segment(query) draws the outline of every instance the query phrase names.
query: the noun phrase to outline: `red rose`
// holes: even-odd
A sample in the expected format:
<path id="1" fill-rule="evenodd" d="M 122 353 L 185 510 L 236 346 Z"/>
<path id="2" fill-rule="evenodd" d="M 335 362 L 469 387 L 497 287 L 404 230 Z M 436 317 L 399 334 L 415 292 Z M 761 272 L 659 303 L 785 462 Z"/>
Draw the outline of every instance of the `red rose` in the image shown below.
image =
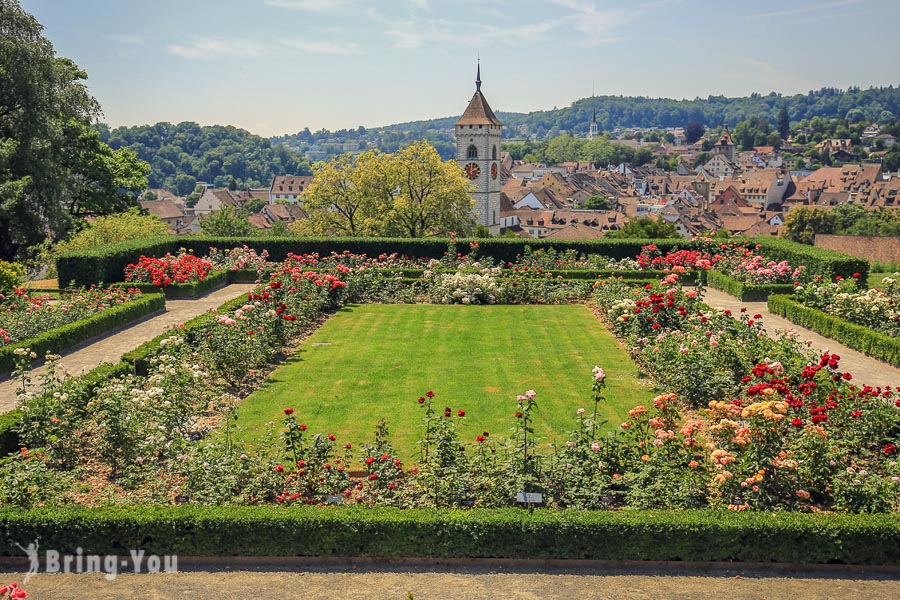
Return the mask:
<path id="1" fill-rule="evenodd" d="M 285 408 L 284 410 L 284 414 L 288 416 L 293 414 L 294 410 L 293 408 Z"/>
<path id="2" fill-rule="evenodd" d="M 896 453 L 897 449 L 895 445 L 892 443 L 888 443 L 884 445 L 883 449 L 882 449 L 885 454 L 892 454 Z"/>
<path id="3" fill-rule="evenodd" d="M 301 431 L 305 431 L 307 430 L 307 426 L 305 424 L 301 424 L 300 423 L 299 428 Z"/>
<path id="4" fill-rule="evenodd" d="M 515 415 L 516 418 L 522 418 L 523 416 L 524 415 L 520 412 L 516 412 Z"/>
<path id="5" fill-rule="evenodd" d="M 460 417 L 465 417 L 466 413 L 464 409 L 463 411 L 462 409 L 457 412 L 457 416 Z"/>
<path id="6" fill-rule="evenodd" d="M 429 398 L 433 398 L 435 394 L 434 393 L 433 391 L 428 391 L 426 394 L 427 397 Z"/>
<path id="7" fill-rule="evenodd" d="M 368 465 L 372 464 L 373 463 L 375 459 L 372 457 L 368 457 L 365 459 L 365 463 Z"/>
<path id="8" fill-rule="evenodd" d="M 851 417 L 856 418 L 860 417 L 862 413 L 858 410 L 855 410 L 850 413 L 850 415 Z"/>
<path id="9" fill-rule="evenodd" d="M 284 467 L 280 464 L 275 467 L 276 472 L 278 472 L 280 473 L 284 471 Z"/>
<path id="10" fill-rule="evenodd" d="M 798 418 L 794 418 L 791 422 L 792 425 L 796 427 L 800 427 L 804 424 L 802 420 Z"/>
<path id="11" fill-rule="evenodd" d="M 302 467 L 306 465 L 305 461 L 303 460 L 299 460 L 298 459 L 297 464 L 298 467 Z"/>
<path id="12" fill-rule="evenodd" d="M 848 372 L 846 372 L 842 374 L 843 379 L 848 380 L 848 381 L 852 379 L 852 374 Z"/>
<path id="13" fill-rule="evenodd" d="M 375 480 L 378 478 L 378 474 L 376 473 L 371 473 L 368 477 L 369 480 Z"/>
<path id="14" fill-rule="evenodd" d="M 330 434 L 329 433 L 328 438 L 330 441 L 334 441 L 336 440 L 336 436 L 335 438 L 334 434 Z"/>
<path id="15" fill-rule="evenodd" d="M 476 437 L 476 441 L 480 443 L 484 442 L 485 441 L 485 437 L 483 435 L 479 435 Z"/>
<path id="16" fill-rule="evenodd" d="M 419 396 L 418 401 L 419 404 L 423 404 L 425 402 L 425 398 L 424 397 L 420 397 Z"/>
<path id="17" fill-rule="evenodd" d="M 349 443 L 346 443 L 344 446 L 345 449 L 351 449 L 352 447 L 353 446 Z"/>

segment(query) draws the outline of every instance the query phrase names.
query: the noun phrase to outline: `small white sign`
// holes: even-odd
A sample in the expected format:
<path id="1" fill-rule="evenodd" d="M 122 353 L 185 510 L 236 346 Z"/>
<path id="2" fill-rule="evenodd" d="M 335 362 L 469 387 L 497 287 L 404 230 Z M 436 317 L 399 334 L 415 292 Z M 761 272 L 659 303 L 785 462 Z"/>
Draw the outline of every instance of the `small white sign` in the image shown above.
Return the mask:
<path id="1" fill-rule="evenodd" d="M 516 494 L 517 502 L 521 503 L 530 504 L 543 504 L 542 493 L 530 493 L 520 492 Z"/>
<path id="2" fill-rule="evenodd" d="M 326 498 L 326 503 L 331 504 L 339 504 L 343 502 L 343 496 L 339 495 L 327 495 Z"/>

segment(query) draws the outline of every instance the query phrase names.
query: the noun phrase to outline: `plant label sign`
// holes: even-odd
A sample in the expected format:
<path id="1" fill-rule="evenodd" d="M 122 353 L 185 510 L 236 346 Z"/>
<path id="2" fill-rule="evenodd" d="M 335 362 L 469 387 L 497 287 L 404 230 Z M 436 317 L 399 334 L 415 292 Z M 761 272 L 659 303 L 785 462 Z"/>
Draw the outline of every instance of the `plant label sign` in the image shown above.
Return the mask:
<path id="1" fill-rule="evenodd" d="M 326 498 L 326 503 L 329 504 L 339 504 L 343 502 L 343 496 L 339 495 L 327 495 Z"/>
<path id="2" fill-rule="evenodd" d="M 542 504 L 543 502 L 542 493 L 533 493 L 519 492 L 516 496 L 517 502 L 527 504 Z"/>

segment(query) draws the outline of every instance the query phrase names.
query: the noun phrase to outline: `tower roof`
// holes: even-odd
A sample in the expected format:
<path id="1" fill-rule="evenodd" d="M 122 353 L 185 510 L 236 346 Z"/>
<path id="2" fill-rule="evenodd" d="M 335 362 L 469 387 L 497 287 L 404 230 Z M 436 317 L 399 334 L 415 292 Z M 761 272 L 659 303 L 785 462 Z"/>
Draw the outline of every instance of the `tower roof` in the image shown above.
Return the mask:
<path id="1" fill-rule="evenodd" d="M 723 146 L 726 145 L 730 146 L 734 145 L 731 138 L 729 131 L 726 124 L 723 132 L 721 137 L 717 145 Z"/>
<path id="2" fill-rule="evenodd" d="M 476 91 L 467 108 L 455 125 L 488 125 L 503 126 L 502 122 L 497 118 L 484 97 L 481 91 L 480 63 L 478 66 L 476 80 Z"/>

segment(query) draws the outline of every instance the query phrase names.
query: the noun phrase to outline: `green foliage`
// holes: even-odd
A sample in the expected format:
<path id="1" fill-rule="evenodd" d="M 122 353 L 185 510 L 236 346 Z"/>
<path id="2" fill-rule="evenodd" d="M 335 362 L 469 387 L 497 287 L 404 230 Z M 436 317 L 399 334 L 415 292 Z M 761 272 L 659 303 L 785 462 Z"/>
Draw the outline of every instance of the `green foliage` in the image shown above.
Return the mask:
<path id="1" fill-rule="evenodd" d="M 188 236 L 182 237 L 171 236 L 129 241 L 68 253 L 57 258 L 57 267 L 60 281 L 84 286 L 92 283 L 123 281 L 126 266 L 139 260 L 140 256 L 162 256 L 168 253 L 177 254 L 181 247 L 201 257 L 208 254 L 210 247 L 228 248 L 245 244 L 259 252 L 267 248 L 272 261 L 283 261 L 289 254 L 319 253 L 324 256 L 334 252 L 348 251 L 373 257 L 395 253 L 408 256 L 440 259 L 447 250 L 449 240 L 445 238 L 415 239 L 381 238 L 342 238 L 314 237 L 275 239 L 264 237 L 229 238 Z M 480 256 L 490 257 L 497 262 L 514 261 L 529 248 L 536 250 L 542 249 L 571 250 L 585 255 L 596 254 L 616 259 L 631 258 L 639 254 L 643 245 L 655 243 L 662 252 L 689 244 L 682 238 L 665 240 L 643 239 L 610 239 L 573 241 L 559 240 L 534 240 L 493 238 L 478 240 Z M 467 254 L 472 250 L 467 240 L 456 240 L 456 252 Z"/>
<path id="2" fill-rule="evenodd" d="M 662 219 L 658 219 L 640 218 L 641 219 L 631 219 L 619 230 L 608 233 L 605 237 L 613 239 L 669 239 L 682 237 L 678 234 L 677 228 L 674 224 Z"/>
<path id="3" fill-rule="evenodd" d="M 145 293 L 163 293 L 167 299 L 195 298 L 213 289 L 223 286 L 230 282 L 230 273 L 225 271 L 213 271 L 208 274 L 206 278 L 201 281 L 193 281 L 185 283 L 177 283 L 169 285 L 164 288 L 160 288 L 150 283 L 138 283 L 130 282 L 114 285 L 130 288 L 136 288 Z"/>
<path id="4" fill-rule="evenodd" d="M 237 188 L 267 187 L 275 175 L 310 175 L 310 164 L 297 152 L 283 145 L 231 126 L 201 126 L 193 122 L 172 123 L 161 122 L 154 124 L 110 129 L 104 125 L 99 128 L 102 139 L 113 148 L 129 147 L 139 158 L 150 163 L 149 186 L 153 188 L 163 188 L 180 195 L 188 194 L 198 180 L 210 183 L 217 187 L 226 187 L 233 179 Z"/>
<path id="5" fill-rule="evenodd" d="M 156 216 L 144 214 L 137 208 L 133 208 L 118 214 L 100 217 L 87 224 L 84 228 L 69 239 L 58 244 L 53 251 L 58 255 L 88 249 L 95 248 L 128 240 L 137 240 L 159 236 L 165 234 L 168 226 Z"/>
<path id="6" fill-rule="evenodd" d="M 201 231 L 204 235 L 222 237 L 250 237 L 257 231 L 249 220 L 247 211 L 225 206 L 220 210 L 212 212 L 201 218 L 200 223 Z"/>
<path id="7" fill-rule="evenodd" d="M 21 283 L 26 274 L 26 270 L 21 264 L 13 262 L 7 262 L 0 259 L 0 293 L 7 293 Z"/>
<path id="8" fill-rule="evenodd" d="M 805 265 L 807 275 L 819 275 L 828 280 L 832 280 L 837 276 L 847 279 L 854 278 L 861 284 L 865 283 L 869 268 L 868 261 L 821 248 L 811 247 L 783 239 L 776 239 L 763 237 L 752 240 L 759 246 L 759 252 L 770 260 L 779 261 L 785 260 L 792 265 Z M 858 277 L 853 276 L 858 273 Z"/>
<path id="9" fill-rule="evenodd" d="M 611 206 L 609 199 L 607 197 L 600 195 L 596 195 L 585 200 L 583 208 L 590 210 L 610 210 Z"/>
<path id="10" fill-rule="evenodd" d="M 737 513 L 726 511 L 524 511 L 520 509 L 469 510 L 303 507 L 190 507 L 169 508 L 9 509 L 0 510 L 0 526 L 7 540 L 41 539 L 41 545 L 65 553 L 118 554 L 122 548 L 144 549 L 148 554 L 194 556 L 303 556 L 550 559 L 718 561 L 895 565 L 900 561 L 900 519 L 895 515 L 855 515 L 767 513 Z M 8 540 L 0 548 L 2 555 L 17 556 L 22 552 Z"/>
<path id="11" fill-rule="evenodd" d="M 870 329 L 806 306 L 794 300 L 789 296 L 772 294 L 768 299 L 768 308 L 773 314 L 777 314 L 800 326 L 808 328 L 830 338 L 838 340 L 849 347 L 894 365 L 900 368 L 900 339 Z"/>
<path id="12" fill-rule="evenodd" d="M 794 286 L 791 284 L 753 284 L 739 281 L 723 273 L 711 270 L 707 272 L 707 284 L 711 287 L 721 290 L 746 302 L 752 302 L 765 300 L 771 294 L 791 294 Z"/>
<path id="13" fill-rule="evenodd" d="M 36 337 L 0 348 L 0 373 L 12 370 L 15 364 L 14 349 L 19 348 L 29 348 L 40 357 L 49 352 L 58 353 L 80 342 L 165 308 L 165 297 L 160 294 L 146 294 L 132 301 L 111 307 L 90 317 L 47 331 Z"/>

